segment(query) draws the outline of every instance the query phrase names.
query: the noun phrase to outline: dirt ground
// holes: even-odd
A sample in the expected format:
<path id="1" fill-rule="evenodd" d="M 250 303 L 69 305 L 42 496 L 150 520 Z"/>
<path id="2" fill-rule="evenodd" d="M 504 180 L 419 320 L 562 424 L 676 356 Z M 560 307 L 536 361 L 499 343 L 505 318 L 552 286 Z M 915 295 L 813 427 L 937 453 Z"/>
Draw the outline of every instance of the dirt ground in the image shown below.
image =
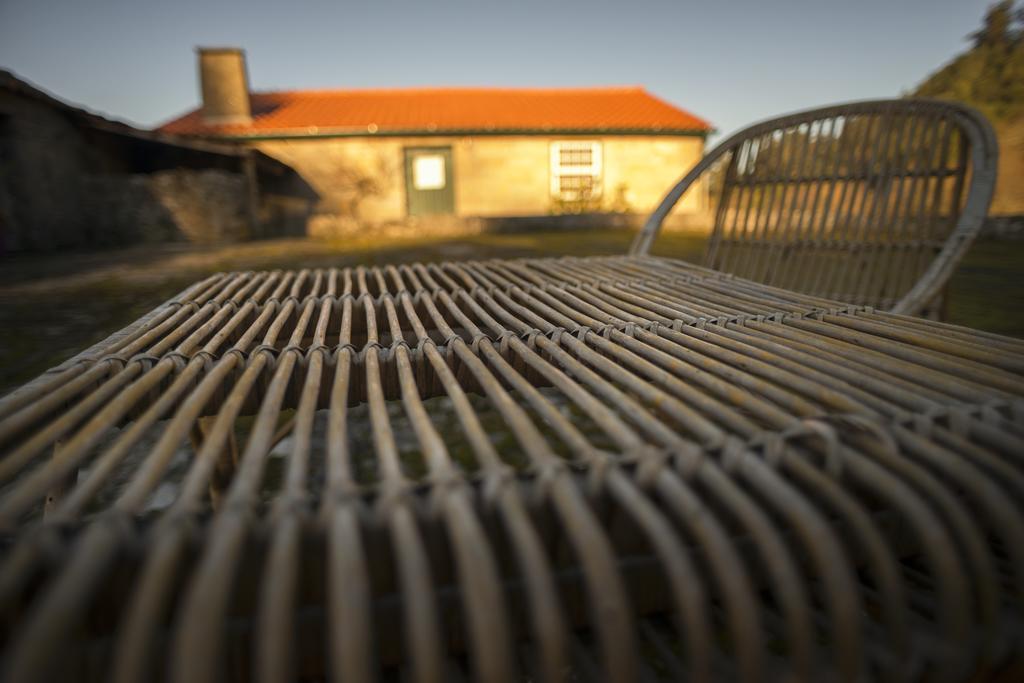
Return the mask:
<path id="1" fill-rule="evenodd" d="M 380 242 L 369 235 L 366 239 L 341 243 L 295 239 L 206 248 L 177 245 L 148 246 L 115 251 L 0 259 L 0 395 L 119 329 L 200 278 L 219 271 L 334 266 L 457 259 L 575 254 L 580 255 L 624 253 L 633 235 L 623 230 L 604 231 L 491 234 L 451 240 L 417 240 Z M 1024 241 L 978 242 L 958 271 L 951 284 L 950 322 L 1024 338 Z M 656 253 L 698 261 L 703 251 L 703 237 L 667 234 L 658 239 Z"/>

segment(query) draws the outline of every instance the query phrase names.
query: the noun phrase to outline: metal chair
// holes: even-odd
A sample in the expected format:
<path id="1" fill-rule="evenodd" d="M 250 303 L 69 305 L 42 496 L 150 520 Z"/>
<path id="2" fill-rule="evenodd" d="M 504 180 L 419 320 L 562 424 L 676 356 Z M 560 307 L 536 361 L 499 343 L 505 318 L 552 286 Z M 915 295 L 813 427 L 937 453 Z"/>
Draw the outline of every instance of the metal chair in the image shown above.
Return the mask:
<path id="1" fill-rule="evenodd" d="M 998 149 L 993 129 L 980 113 L 964 105 L 930 100 L 902 99 L 851 103 L 805 111 L 762 122 L 738 132 L 714 149 L 666 195 L 632 245 L 631 254 L 647 255 L 665 219 L 680 198 L 699 181 L 709 182 L 717 208 L 704 264 L 710 268 L 790 290 L 905 314 L 936 313 L 944 286 L 981 229 L 994 190 Z"/>

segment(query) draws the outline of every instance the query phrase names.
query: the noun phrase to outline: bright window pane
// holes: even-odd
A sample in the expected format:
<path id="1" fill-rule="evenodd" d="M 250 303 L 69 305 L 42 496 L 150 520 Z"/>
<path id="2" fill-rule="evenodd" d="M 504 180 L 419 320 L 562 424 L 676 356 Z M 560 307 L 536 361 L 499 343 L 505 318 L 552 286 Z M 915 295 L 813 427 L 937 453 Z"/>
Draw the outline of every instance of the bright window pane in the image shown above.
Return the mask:
<path id="1" fill-rule="evenodd" d="M 416 156 L 413 161 L 413 187 L 418 190 L 434 190 L 443 189 L 446 185 L 444 156 L 439 154 Z"/>

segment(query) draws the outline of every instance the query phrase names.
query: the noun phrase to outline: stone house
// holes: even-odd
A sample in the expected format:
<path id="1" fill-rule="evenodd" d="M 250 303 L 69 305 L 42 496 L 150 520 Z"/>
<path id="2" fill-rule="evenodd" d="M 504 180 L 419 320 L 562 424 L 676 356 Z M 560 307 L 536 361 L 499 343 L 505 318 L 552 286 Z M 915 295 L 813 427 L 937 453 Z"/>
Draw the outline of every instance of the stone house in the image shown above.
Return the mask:
<path id="1" fill-rule="evenodd" d="M 0 253 L 117 246 L 168 241 L 217 242 L 304 233 L 315 193 L 290 167 L 256 149 L 138 129 L 63 101 L 7 71 L 0 71 Z"/>
<path id="2" fill-rule="evenodd" d="M 293 166 L 320 195 L 320 225 L 349 227 L 415 221 L 428 215 L 434 227 L 442 215 L 458 222 L 575 214 L 638 216 L 652 210 L 667 189 L 702 157 L 709 123 L 637 87 L 568 89 L 440 88 L 250 92 L 244 53 L 236 48 L 200 48 L 197 53 L 202 106 L 163 125 L 159 131 L 209 140 L 238 142 Z M 706 209 L 706 192 L 692 192 L 676 209 L 677 218 L 700 216 Z"/>

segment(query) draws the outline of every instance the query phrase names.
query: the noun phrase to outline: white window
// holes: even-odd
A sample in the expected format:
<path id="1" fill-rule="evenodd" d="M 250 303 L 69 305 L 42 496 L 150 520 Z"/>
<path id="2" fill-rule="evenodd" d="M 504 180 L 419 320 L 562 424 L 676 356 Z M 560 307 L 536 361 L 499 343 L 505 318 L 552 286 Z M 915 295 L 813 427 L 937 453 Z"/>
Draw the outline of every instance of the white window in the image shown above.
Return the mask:
<path id="1" fill-rule="evenodd" d="M 431 154 L 429 155 L 417 155 L 413 162 L 413 185 L 416 190 L 436 190 L 443 189 L 446 184 L 445 157 L 439 154 Z"/>
<path id="2" fill-rule="evenodd" d="M 602 155 L 601 143 L 594 141 L 565 141 L 551 143 L 551 192 L 553 197 L 564 200 L 573 201 L 599 197 L 601 193 Z"/>

